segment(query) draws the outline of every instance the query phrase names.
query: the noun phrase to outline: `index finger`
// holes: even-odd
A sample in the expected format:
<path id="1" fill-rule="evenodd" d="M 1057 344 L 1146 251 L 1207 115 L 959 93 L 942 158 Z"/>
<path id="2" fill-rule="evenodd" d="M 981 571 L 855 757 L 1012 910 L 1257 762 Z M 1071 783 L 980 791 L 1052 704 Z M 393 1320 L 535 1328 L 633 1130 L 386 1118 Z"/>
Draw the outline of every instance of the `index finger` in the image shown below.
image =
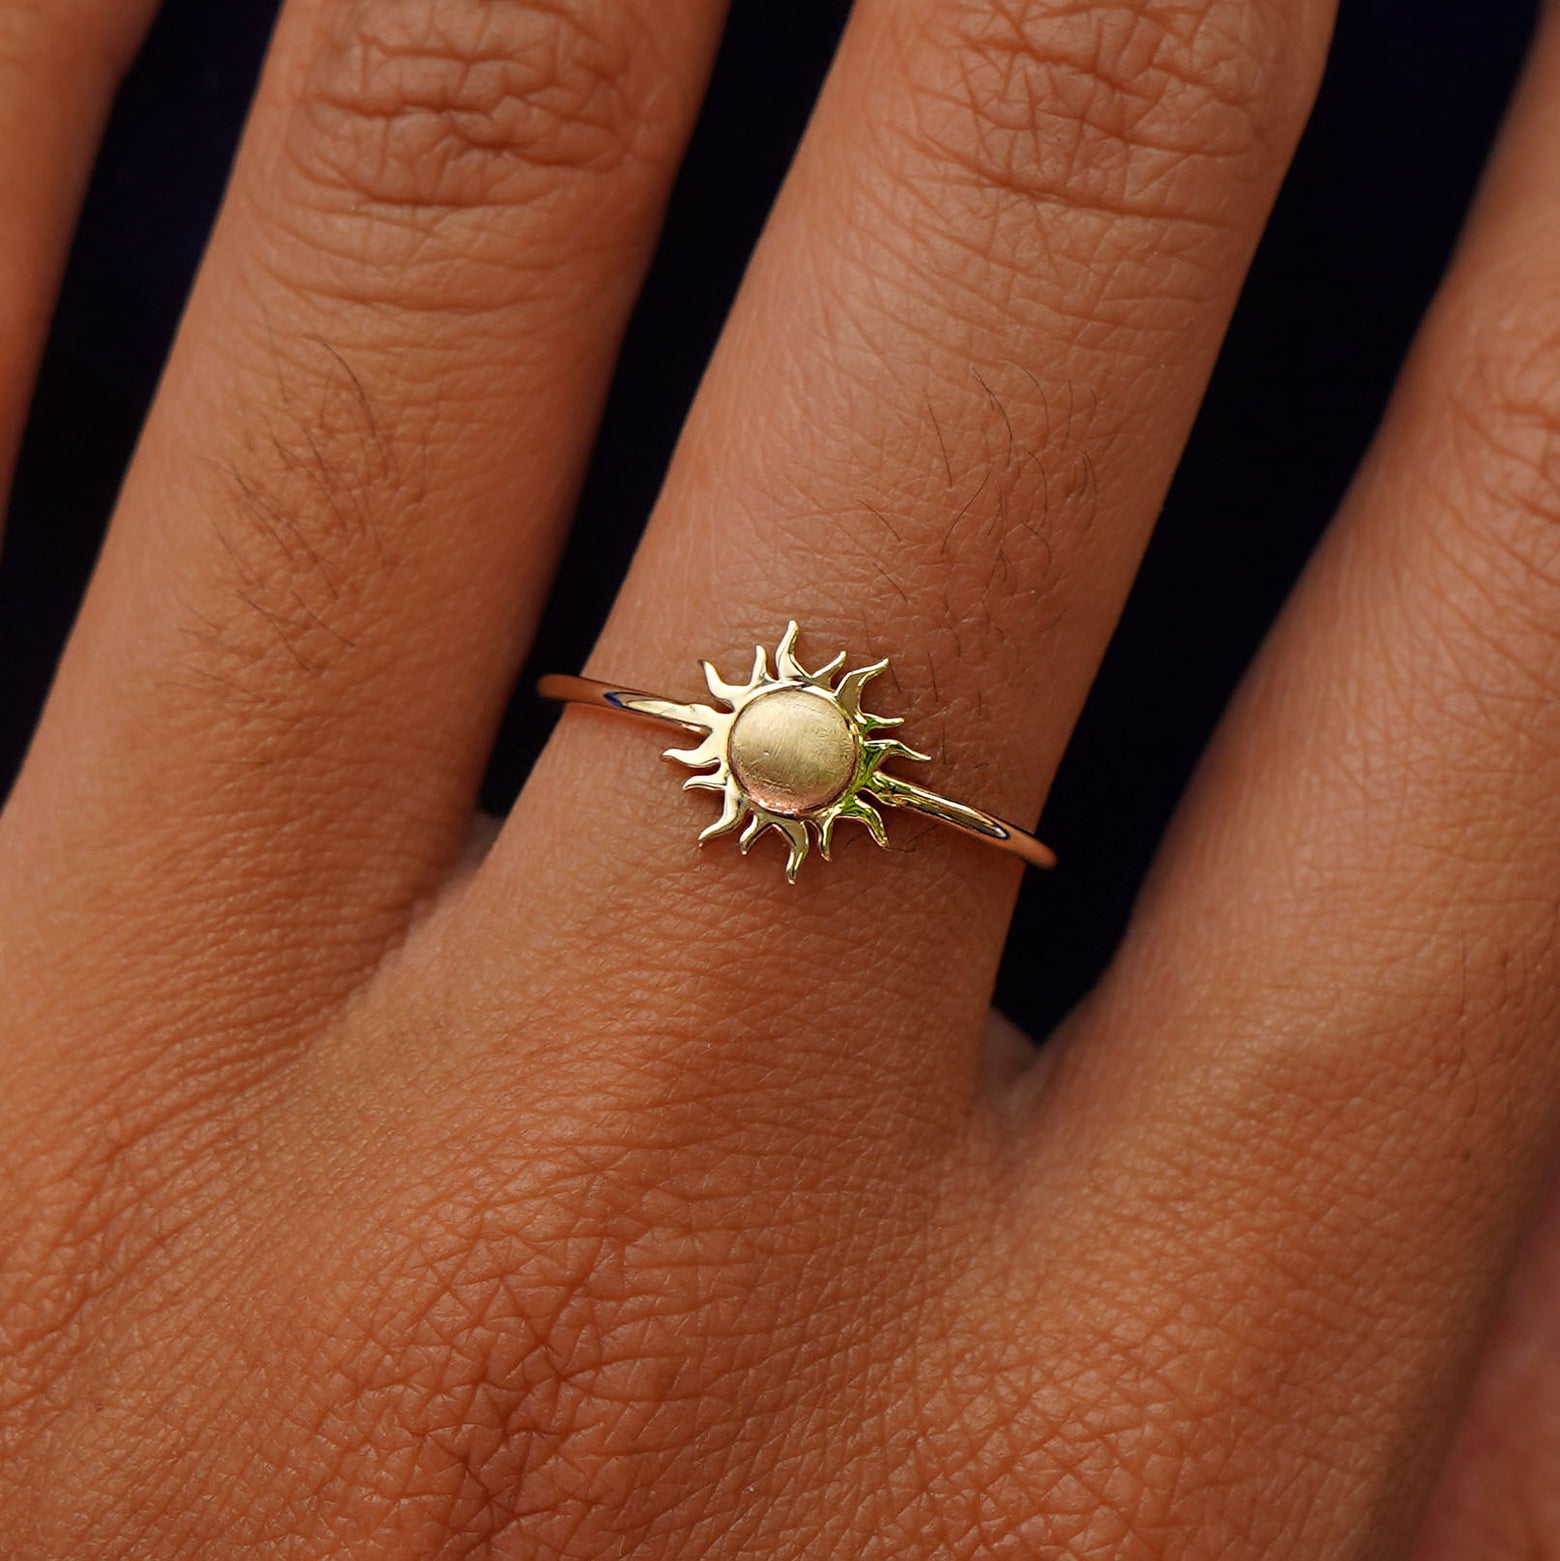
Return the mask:
<path id="1" fill-rule="evenodd" d="M 1320 71 L 1330 13 L 1314 0 L 1155 0 L 1139 7 L 881 0 L 856 6 L 836 63 L 687 426 L 663 494 L 591 670 L 678 699 L 700 699 L 699 658 L 738 685 L 760 642 L 770 656 L 793 618 L 804 631 L 788 648 L 809 672 L 843 651 L 847 670 L 889 662 L 864 708 L 906 722 L 897 735 L 936 763 L 895 755 L 889 772 L 1028 829 L 1112 628 L 1199 400 L 1230 310 Z M 785 1013 L 795 1035 L 861 1056 L 861 1087 L 964 1077 L 975 1053 L 1017 879 L 1010 858 L 864 798 L 840 820 L 780 818 L 742 863 L 733 837 L 780 815 L 748 811 L 726 786 L 688 799 L 633 730 L 583 714 L 567 717 L 516 809 L 471 909 L 518 950 L 547 927 L 598 945 L 601 905 L 636 907 L 609 956 L 619 967 L 665 970 L 693 1035 L 752 1013 Z M 669 933 L 681 951 L 708 937 L 726 952 L 711 971 L 663 954 Z M 700 856 L 694 837 L 721 831 Z M 905 850 L 879 856 L 875 836 Z M 826 838 L 840 860 L 818 862 Z"/>
<path id="2" fill-rule="evenodd" d="M 3 502 L 74 220 L 101 131 L 120 78 L 156 8 L 156 0 L 54 0 L 14 3 L 0 4 L 0 210 L 6 217 L 0 224 L 0 524 L 3 528 Z"/>

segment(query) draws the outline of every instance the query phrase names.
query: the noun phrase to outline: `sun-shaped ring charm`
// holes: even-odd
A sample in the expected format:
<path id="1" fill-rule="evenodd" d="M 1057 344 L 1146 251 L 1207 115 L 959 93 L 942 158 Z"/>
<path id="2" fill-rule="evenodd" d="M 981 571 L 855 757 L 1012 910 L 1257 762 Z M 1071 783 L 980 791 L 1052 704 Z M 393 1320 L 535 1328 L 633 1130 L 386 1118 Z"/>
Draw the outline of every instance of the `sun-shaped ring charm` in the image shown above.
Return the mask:
<path id="1" fill-rule="evenodd" d="M 863 689 L 889 666 L 886 659 L 837 676 L 847 660 L 843 652 L 812 673 L 794 655 L 799 629 L 793 620 L 778 644 L 773 674 L 765 647 L 758 646 L 747 683 L 728 683 L 708 661 L 701 663 L 708 689 L 719 706 L 680 702 L 590 679 L 558 675 L 543 678 L 538 689 L 545 697 L 599 706 L 671 724 L 702 736 L 694 747 L 668 749 L 665 756 L 702 772 L 686 779 L 684 787 L 720 793 L 721 815 L 698 835 L 700 844 L 738 829 L 743 854 L 769 830 L 782 835 L 789 846 L 785 874 L 793 884 L 815 836 L 820 856 L 829 860 L 835 827 L 842 819 L 861 823 L 881 847 L 889 844 L 880 807 L 911 809 L 1046 868 L 1055 865 L 1055 855 L 1031 835 L 981 810 L 957 803 L 883 770 L 893 758 L 930 763 L 928 756 L 881 732 L 902 725 L 902 718 L 873 715 L 861 709 Z"/>

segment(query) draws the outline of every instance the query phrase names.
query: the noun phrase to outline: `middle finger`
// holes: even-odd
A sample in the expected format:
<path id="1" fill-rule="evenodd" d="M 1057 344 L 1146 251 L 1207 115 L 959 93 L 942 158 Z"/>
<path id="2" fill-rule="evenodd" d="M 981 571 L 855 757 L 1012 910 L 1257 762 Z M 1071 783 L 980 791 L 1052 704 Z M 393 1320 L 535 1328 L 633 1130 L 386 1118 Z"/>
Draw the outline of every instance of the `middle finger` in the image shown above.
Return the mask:
<path id="1" fill-rule="evenodd" d="M 1147 0 L 1130 6 L 1045 0 L 869 0 L 857 6 L 827 87 L 694 411 L 649 532 L 593 663 L 599 674 L 687 698 L 697 686 L 693 658 L 708 655 L 730 679 L 795 616 L 807 666 L 848 647 L 852 666 L 892 653 L 895 678 L 874 686 L 869 708 L 909 716 L 905 739 L 937 756 L 929 784 L 1020 821 L 1033 818 L 1113 626 L 1199 400 L 1250 254 L 1313 94 L 1331 13 L 1323 0 Z M 695 858 L 690 837 L 718 815 L 704 794 L 686 800 L 656 767 L 656 740 L 584 713 L 569 718 L 532 780 L 476 908 L 487 921 L 593 947 L 614 968 L 666 972 L 680 1012 L 749 1034 L 764 1015 L 828 1014 L 830 1033 L 888 1038 L 912 1078 L 950 1054 L 972 1059 L 1018 874 L 1007 859 L 892 817 L 889 832 L 915 852 L 891 863 L 842 828 L 843 860 L 785 888 L 775 841 L 742 865 L 724 841 Z M 718 936 L 718 961 L 667 955 Z M 742 959 L 741 950 L 784 950 L 784 958 Z"/>

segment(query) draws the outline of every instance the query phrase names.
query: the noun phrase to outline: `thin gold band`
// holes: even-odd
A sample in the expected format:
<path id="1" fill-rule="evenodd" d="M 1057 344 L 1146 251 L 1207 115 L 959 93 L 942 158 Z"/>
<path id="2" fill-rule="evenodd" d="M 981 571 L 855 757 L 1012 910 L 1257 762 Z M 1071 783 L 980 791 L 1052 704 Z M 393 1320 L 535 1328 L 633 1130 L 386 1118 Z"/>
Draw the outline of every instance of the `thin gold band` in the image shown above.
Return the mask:
<path id="1" fill-rule="evenodd" d="M 1018 856 L 1037 868 L 1054 868 L 1058 859 L 1052 850 L 1026 831 L 982 810 L 946 798 L 901 778 L 879 773 L 876 782 L 875 800 L 926 816 L 961 833 Z M 538 694 L 551 700 L 600 708 L 670 725 L 686 732 L 700 734 L 707 730 L 687 704 L 615 684 L 567 674 L 549 674 L 538 681 Z"/>

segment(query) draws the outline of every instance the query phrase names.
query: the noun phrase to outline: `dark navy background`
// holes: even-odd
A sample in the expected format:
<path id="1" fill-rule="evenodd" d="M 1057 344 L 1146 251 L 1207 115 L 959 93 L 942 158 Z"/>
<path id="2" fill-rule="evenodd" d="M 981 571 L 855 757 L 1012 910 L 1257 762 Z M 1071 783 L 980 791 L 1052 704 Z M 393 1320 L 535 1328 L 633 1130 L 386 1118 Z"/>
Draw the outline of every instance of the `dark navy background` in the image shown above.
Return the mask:
<path id="1" fill-rule="evenodd" d="M 998 997 L 1017 1020 L 1041 1033 L 1094 979 L 1117 937 L 1157 835 L 1219 710 L 1339 497 L 1378 416 L 1406 342 L 1443 266 L 1532 25 L 1532 0 L 1344 0 L 1336 47 L 1316 112 L 1254 268 L 1196 432 L 1120 630 L 1057 782 L 1043 828 L 1065 863 L 1053 876 L 1029 874 Z M 170 0 L 121 98 L 83 220 L 24 446 L 0 576 L 0 793 L 20 760 L 205 238 L 274 14 L 275 0 Z M 672 206 L 664 243 L 628 342 L 574 536 L 534 657 L 538 668 L 580 664 L 605 614 L 656 490 L 681 417 L 823 73 L 846 6 L 839 0 L 737 1 L 712 92 Z M 506 807 L 545 735 L 551 715 L 527 696 L 528 670 L 493 758 L 486 801 Z"/>

